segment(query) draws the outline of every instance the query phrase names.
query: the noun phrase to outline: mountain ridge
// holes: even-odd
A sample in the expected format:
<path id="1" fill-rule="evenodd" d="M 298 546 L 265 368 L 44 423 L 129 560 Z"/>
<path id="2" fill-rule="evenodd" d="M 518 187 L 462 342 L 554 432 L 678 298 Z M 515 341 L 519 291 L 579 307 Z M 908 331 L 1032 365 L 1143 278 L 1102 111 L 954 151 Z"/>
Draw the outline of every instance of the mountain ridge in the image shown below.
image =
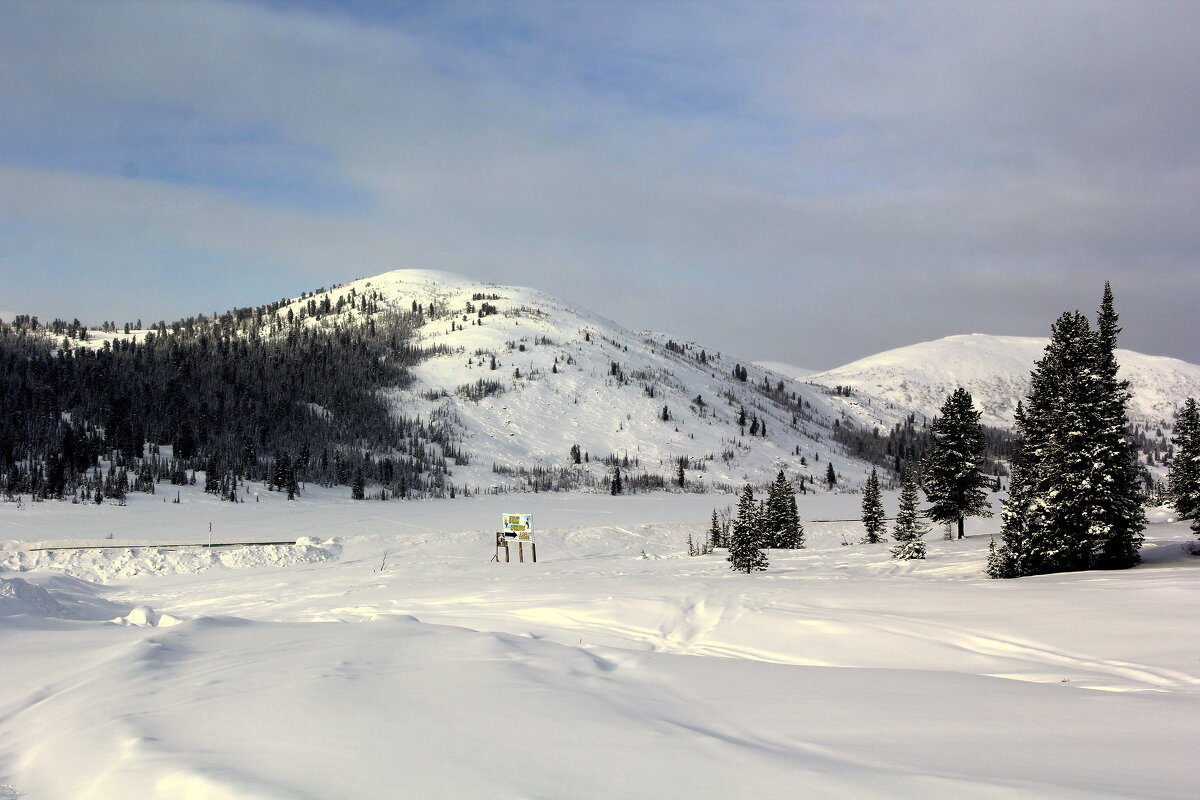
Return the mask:
<path id="1" fill-rule="evenodd" d="M 1016 405 L 1028 392 L 1029 376 L 1050 340 L 1044 337 L 1005 336 L 975 333 L 955 335 L 884 351 L 830 370 L 810 374 L 804 380 L 823 387 L 844 386 L 929 417 L 936 416 L 946 396 L 960 385 L 970 391 L 987 424 L 999 427 L 1012 427 Z M 1119 348 L 1115 354 L 1121 369 L 1119 376 L 1130 382 L 1129 422 L 1146 427 L 1170 424 L 1177 407 L 1188 397 L 1200 395 L 1200 366 L 1171 357 L 1153 356 Z"/>

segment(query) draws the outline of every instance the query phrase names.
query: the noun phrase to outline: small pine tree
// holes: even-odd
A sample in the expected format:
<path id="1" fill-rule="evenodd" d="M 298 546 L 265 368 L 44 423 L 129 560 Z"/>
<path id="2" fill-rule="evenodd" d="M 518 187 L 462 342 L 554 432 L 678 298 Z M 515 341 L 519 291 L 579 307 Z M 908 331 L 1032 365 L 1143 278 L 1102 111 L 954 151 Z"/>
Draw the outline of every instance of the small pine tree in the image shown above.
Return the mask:
<path id="1" fill-rule="evenodd" d="M 720 546 L 724 546 L 722 539 L 722 529 L 718 519 L 717 511 L 714 509 L 712 513 L 711 524 L 708 534 L 708 543 L 711 549 Z"/>
<path id="2" fill-rule="evenodd" d="M 1200 523 L 1200 415 L 1195 398 L 1189 398 L 1178 415 L 1172 440 L 1176 450 L 1170 466 L 1168 482 L 1168 492 L 1172 505 L 1181 519 L 1196 519 L 1195 530 Z"/>
<path id="3" fill-rule="evenodd" d="M 930 426 L 930 447 L 923 465 L 923 477 L 926 496 L 930 503 L 929 517 L 939 523 L 957 523 L 957 538 L 963 539 L 965 516 L 991 516 L 985 490 L 990 481 L 983 473 L 985 436 L 980 420 L 981 413 L 974 408 L 972 396 L 960 386 L 946 400 L 941 409 L 941 413 Z"/>
<path id="4" fill-rule="evenodd" d="M 863 488 L 862 509 L 862 520 L 866 533 L 862 543 L 871 544 L 876 544 L 884 541 L 886 532 L 885 511 L 882 501 L 881 492 L 876 469 L 874 467 Z"/>
<path id="5" fill-rule="evenodd" d="M 359 467 L 354 476 L 352 486 L 352 500 L 361 500 L 365 499 L 365 482 L 362 470 Z"/>
<path id="6" fill-rule="evenodd" d="M 614 474 L 611 485 L 611 494 L 615 496 L 623 493 L 623 486 L 619 467 L 614 468 Z"/>
<path id="7" fill-rule="evenodd" d="M 929 528 L 920 521 L 917 508 L 918 489 L 913 472 L 907 472 L 903 480 L 899 503 L 899 507 L 893 532 L 893 538 L 898 542 L 892 550 L 893 558 L 903 560 L 924 559 L 926 554 L 925 544 L 922 538 Z"/>
<path id="8" fill-rule="evenodd" d="M 751 487 L 747 484 L 744 489 L 738 504 L 737 513 L 730 536 L 728 561 L 734 571 L 744 571 L 748 574 L 753 571 L 766 569 L 768 565 L 767 555 L 760 549 L 760 535 L 757 509 Z"/>
<path id="9" fill-rule="evenodd" d="M 1002 579 L 1016 577 L 1014 566 L 1007 550 L 1003 548 L 997 549 L 994 538 L 990 539 L 986 570 L 986 574 L 991 578 Z"/>
<path id="10" fill-rule="evenodd" d="M 836 486 L 837 482 L 836 472 L 831 461 L 827 463 L 826 478 L 827 487 L 831 490 Z"/>

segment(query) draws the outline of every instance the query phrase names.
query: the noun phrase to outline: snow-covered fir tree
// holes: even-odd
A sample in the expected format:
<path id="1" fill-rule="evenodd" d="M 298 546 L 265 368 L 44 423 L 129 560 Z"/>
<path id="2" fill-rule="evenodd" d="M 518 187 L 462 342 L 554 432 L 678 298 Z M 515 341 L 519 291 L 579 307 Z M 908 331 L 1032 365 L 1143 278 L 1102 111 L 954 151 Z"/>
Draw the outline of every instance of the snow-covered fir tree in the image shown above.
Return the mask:
<path id="1" fill-rule="evenodd" d="M 761 524 L 763 539 L 763 546 L 774 548 L 802 548 L 804 544 L 804 532 L 799 520 L 794 490 L 781 469 L 769 489 Z"/>
<path id="2" fill-rule="evenodd" d="M 1092 567 L 1118 570 L 1139 564 L 1145 523 L 1144 498 L 1136 449 L 1127 431 L 1127 408 L 1130 397 L 1128 381 L 1118 380 L 1119 365 L 1115 355 L 1119 327 L 1110 284 L 1106 281 L 1097 320 L 1097 339 L 1093 368 L 1097 377 L 1096 400 L 1098 411 L 1093 434 L 1094 452 L 1090 481 L 1098 490 L 1096 499 L 1098 514 L 1093 523 Z"/>
<path id="3" fill-rule="evenodd" d="M 1193 519 L 1192 528 L 1200 535 L 1200 415 L 1195 398 L 1189 398 L 1177 417 L 1172 441 L 1176 449 L 1170 467 L 1168 482 L 1168 491 L 1172 505 L 1182 519 Z"/>
<path id="4" fill-rule="evenodd" d="M 1009 574 L 1011 568 L 1005 553 L 996 547 L 994 536 L 989 542 L 988 554 L 986 568 L 986 573 L 991 577 L 996 578 L 1013 577 Z"/>
<path id="5" fill-rule="evenodd" d="M 767 555 L 761 550 L 761 546 L 757 506 L 754 500 L 752 488 L 747 483 L 738 502 L 736 517 L 733 524 L 728 545 L 729 552 L 728 559 L 733 570 L 748 572 L 767 569 L 768 564 Z"/>
<path id="6" fill-rule="evenodd" d="M 862 543 L 875 544 L 883 542 L 886 536 L 885 510 L 882 501 L 880 486 L 876 469 L 873 468 L 863 488 L 862 507 L 862 520 L 866 533 Z"/>
<path id="7" fill-rule="evenodd" d="M 990 516 L 987 488 L 992 480 L 983 474 L 985 435 L 980 420 L 981 412 L 975 409 L 970 393 L 960 386 L 946 400 L 930 427 L 930 444 L 922 469 L 925 493 L 931 505 L 928 516 L 938 523 L 957 523 L 957 538 L 964 538 L 964 521 L 966 516 Z"/>
<path id="8" fill-rule="evenodd" d="M 892 536 L 897 543 L 892 550 L 893 558 L 902 560 L 925 559 L 926 549 L 923 537 L 929 528 L 921 521 L 917 507 L 918 499 L 918 488 L 914 474 L 910 471 L 904 474 L 899 502 L 899 507 Z"/>
<path id="9" fill-rule="evenodd" d="M 993 570 L 998 578 L 1094 568 L 1125 568 L 1138 564 L 1144 524 L 1134 451 L 1125 434 L 1125 408 L 1128 398 L 1127 385 L 1116 378 L 1117 366 L 1113 352 L 1118 330 L 1107 285 L 1096 331 L 1080 312 L 1066 312 L 1053 324 L 1051 340 L 1032 375 L 1030 393 L 1017 412 L 1017 427 L 1024 441 L 1010 481 L 1010 494 L 1003 513 L 1003 545 L 998 560 L 1005 568 Z"/>

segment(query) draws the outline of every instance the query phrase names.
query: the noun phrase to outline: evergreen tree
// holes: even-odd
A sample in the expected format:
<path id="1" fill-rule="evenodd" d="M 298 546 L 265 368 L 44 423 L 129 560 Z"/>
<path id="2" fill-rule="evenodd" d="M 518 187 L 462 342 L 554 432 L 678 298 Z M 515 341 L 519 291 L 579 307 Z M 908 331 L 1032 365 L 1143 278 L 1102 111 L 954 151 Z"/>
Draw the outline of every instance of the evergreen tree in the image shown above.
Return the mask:
<path id="1" fill-rule="evenodd" d="M 866 533 L 862 543 L 871 544 L 876 544 L 884 541 L 886 528 L 885 511 L 882 501 L 881 492 L 876 469 L 874 467 L 863 488 L 862 509 L 862 520 Z"/>
<path id="2" fill-rule="evenodd" d="M 361 500 L 365 499 L 365 480 L 362 470 L 358 469 L 355 473 L 352 485 L 352 499 L 357 500 Z"/>
<path id="3" fill-rule="evenodd" d="M 1178 415 L 1172 440 L 1176 450 L 1170 466 L 1168 482 L 1168 491 L 1172 505 L 1181 518 L 1196 520 L 1192 527 L 1200 534 L 1200 416 L 1195 398 L 1189 398 Z"/>
<path id="4" fill-rule="evenodd" d="M 805 532 L 799 517 L 795 492 L 789 490 L 787 497 L 789 519 L 794 526 L 792 530 L 792 542 L 789 546 L 794 549 L 803 549 L 805 545 Z"/>
<path id="5" fill-rule="evenodd" d="M 286 495 L 287 501 L 295 500 L 300 491 L 298 481 L 296 475 L 296 470 L 294 462 L 288 468 L 285 475 Z"/>
<path id="6" fill-rule="evenodd" d="M 207 493 L 220 494 L 220 482 L 221 478 L 215 457 L 211 456 L 206 460 L 205 471 L 205 487 L 204 491 Z"/>
<path id="7" fill-rule="evenodd" d="M 1015 577 L 1011 560 L 1005 550 L 997 548 L 993 537 L 989 542 L 989 549 L 986 568 L 986 574 L 992 578 L 1008 578 Z"/>
<path id="8" fill-rule="evenodd" d="M 893 558 L 903 560 L 924 559 L 926 552 L 925 544 L 922 538 L 929 529 L 920 519 L 917 510 L 918 490 L 915 477 L 911 471 L 904 473 L 898 511 L 892 537 L 898 542 L 892 550 Z"/>
<path id="9" fill-rule="evenodd" d="M 1092 567 L 1112 569 L 1128 568 L 1139 564 L 1145 522 L 1143 503 L 1144 499 L 1136 450 L 1128 434 L 1126 409 L 1130 396 L 1128 382 L 1117 379 L 1119 367 L 1115 354 L 1119 328 L 1110 284 L 1106 281 L 1097 321 L 1097 336 L 1093 368 L 1097 377 L 1095 389 L 1098 411 L 1093 433 L 1094 447 L 1090 484 L 1096 488 L 1095 503 L 1097 510 L 1093 523 L 1092 544 Z"/>
<path id="10" fill-rule="evenodd" d="M 611 494 L 615 496 L 623 493 L 623 486 L 619 467 L 614 467 L 614 474 L 611 485 Z"/>
<path id="11" fill-rule="evenodd" d="M 751 487 L 747 484 L 744 489 L 738 504 L 737 511 L 728 545 L 729 551 L 728 559 L 734 571 L 744 571 L 748 573 L 758 570 L 765 570 L 768 565 L 767 555 L 760 550 L 760 536 L 757 510 Z"/>
<path id="12" fill-rule="evenodd" d="M 835 487 L 837 482 L 835 469 L 831 461 L 827 464 L 826 477 L 826 481 L 829 489 L 831 490 Z"/>
<path id="13" fill-rule="evenodd" d="M 781 469 L 769 489 L 763 516 L 760 522 L 763 539 L 762 546 L 774 548 L 802 548 L 804 539 L 797 512 L 793 488 Z"/>
<path id="14" fill-rule="evenodd" d="M 1002 514 L 1004 544 L 999 555 L 1011 575 L 1019 576 L 1095 568 L 1124 568 L 1138 564 L 1144 521 L 1134 452 L 1125 435 L 1125 408 L 1128 398 L 1127 384 L 1117 380 L 1114 351 L 1118 330 L 1107 284 L 1096 331 L 1079 312 L 1066 312 L 1053 324 L 1051 340 L 1031 377 L 1030 395 L 1017 411 L 1017 427 L 1024 440 L 1010 480 L 1010 493 Z"/>
<path id="15" fill-rule="evenodd" d="M 966 516 L 991 516 L 985 488 L 992 482 L 983 474 L 985 435 L 980 421 L 981 413 L 974 408 L 972 396 L 960 386 L 945 401 L 940 414 L 930 426 L 930 441 L 922 472 L 926 497 L 932 505 L 928 512 L 929 517 L 939 523 L 957 523 L 957 538 L 964 539 L 964 521 Z"/>
<path id="16" fill-rule="evenodd" d="M 724 546 L 722 539 L 722 533 L 716 509 L 712 510 L 711 525 L 708 534 L 708 543 L 710 548 L 714 548 L 720 546 Z"/>

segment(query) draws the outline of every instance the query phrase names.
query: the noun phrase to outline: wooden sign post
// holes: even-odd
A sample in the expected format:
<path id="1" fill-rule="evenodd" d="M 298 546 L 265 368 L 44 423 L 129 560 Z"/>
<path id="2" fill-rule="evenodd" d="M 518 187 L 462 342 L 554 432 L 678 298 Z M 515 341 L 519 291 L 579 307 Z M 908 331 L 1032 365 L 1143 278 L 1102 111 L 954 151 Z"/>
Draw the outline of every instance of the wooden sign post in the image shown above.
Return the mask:
<path id="1" fill-rule="evenodd" d="M 499 562 L 499 548 L 503 546 L 505 553 L 505 564 L 510 561 L 509 543 L 515 540 L 518 545 L 518 563 L 524 563 L 524 545 L 527 541 L 531 547 L 531 559 L 536 564 L 536 546 L 533 536 L 533 528 L 530 514 L 503 514 L 503 530 L 496 533 L 496 554 L 492 560 Z"/>

